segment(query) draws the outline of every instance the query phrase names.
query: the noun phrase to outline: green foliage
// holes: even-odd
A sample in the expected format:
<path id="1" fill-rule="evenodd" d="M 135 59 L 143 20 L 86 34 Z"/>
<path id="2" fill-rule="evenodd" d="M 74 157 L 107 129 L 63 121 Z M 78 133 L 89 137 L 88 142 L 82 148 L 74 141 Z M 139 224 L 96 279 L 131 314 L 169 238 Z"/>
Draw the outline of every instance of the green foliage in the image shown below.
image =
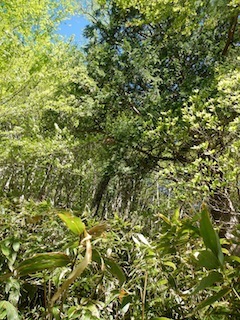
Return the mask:
<path id="1" fill-rule="evenodd" d="M 62 267 L 65 266 L 70 263 L 69 257 L 66 255 L 62 253 L 56 253 L 50 252 L 52 253 L 48 253 L 38 254 L 31 258 L 27 259 L 20 263 L 16 269 L 18 277 L 22 277 L 28 275 L 47 269 L 54 269 L 58 267 Z"/>
<path id="2" fill-rule="evenodd" d="M 143 305 L 146 318 L 166 317 L 170 319 L 187 318 L 192 314 L 198 319 L 205 317 L 227 313 L 237 314 L 239 310 L 238 292 L 239 288 L 238 280 L 239 274 L 238 257 L 232 256 L 225 249 L 223 267 L 219 262 L 216 255 L 208 248 L 208 252 L 213 256 L 205 260 L 212 264 L 209 272 L 206 264 L 202 266 L 199 262 L 206 240 L 200 236 L 202 225 L 202 217 L 207 218 L 208 214 L 205 208 L 201 215 L 196 215 L 194 219 L 182 218 L 182 214 L 178 209 L 169 217 L 162 215 L 155 217 L 155 222 L 149 235 L 149 226 L 137 224 L 133 225 L 131 221 L 125 220 L 117 216 L 108 221 L 109 231 L 92 240 L 93 249 L 93 262 L 81 275 L 72 282 L 65 300 L 64 308 L 60 313 L 57 301 L 52 309 L 55 319 L 63 317 L 70 319 L 78 317 L 83 317 L 110 319 L 116 314 L 130 316 L 137 318 L 141 317 Z M 40 219 L 23 232 L 20 226 L 24 217 L 28 218 L 29 212 L 25 210 L 26 202 L 18 215 L 21 219 L 17 224 L 11 224 L 12 234 L 14 229 L 15 239 L 8 243 L 4 238 L 2 249 L 1 268 L 7 276 L 1 278 L 3 288 L 6 283 L 7 292 L 11 292 L 11 301 L 17 303 L 19 311 L 27 319 L 34 315 L 34 309 L 30 310 L 28 304 L 28 300 L 23 291 L 27 290 L 33 300 L 35 295 L 41 288 L 46 290 L 52 282 L 51 293 L 57 287 L 61 288 L 71 277 L 70 263 L 76 264 L 74 270 L 84 259 L 84 246 L 77 241 L 78 235 L 70 232 L 68 237 L 64 225 L 56 223 L 57 215 L 49 209 L 51 214 L 47 216 L 45 225 Z M 32 248 L 43 248 L 46 238 L 45 234 L 50 230 L 55 235 L 48 244 L 51 252 L 41 254 L 31 257 Z M 43 236 L 36 246 L 31 240 L 36 232 L 36 225 L 39 225 Z M 9 271 L 8 262 L 9 252 L 13 251 L 18 249 L 16 260 Z M 57 243 L 61 251 L 65 250 L 66 254 L 52 252 Z M 6 216 L 13 218 L 17 212 L 10 212 L 5 206 Z M 97 223 L 85 216 L 85 224 L 93 225 Z M 23 239 L 24 233 L 30 241 L 26 248 Z M 208 229 L 214 231 L 215 236 L 218 237 L 208 218 Z M 46 203 L 39 206 L 40 213 L 43 208 L 47 209 Z M 21 241 L 16 241 L 18 232 L 22 234 Z M 30 256 L 21 262 L 24 250 L 25 254 Z M 90 228 L 92 234 L 99 226 Z M 18 273 L 21 279 L 11 278 Z M 80 297 L 77 304 L 74 297 Z M 38 301 L 39 307 L 45 303 Z M 213 266 L 213 257 L 217 262 Z M 45 312 L 43 307 L 42 312 L 43 319 Z M 143 293 L 145 289 L 146 294 L 144 299 Z M 40 313 L 37 318 L 42 319 Z M 8 273 L 13 270 L 13 274 Z"/>
<path id="3" fill-rule="evenodd" d="M 54 32 L 59 22 L 77 9 L 78 2 L 65 0 L 23 1 L 10 0 L 0 3 L 0 34 L 2 41 L 0 49 L 0 196 L 0 319 L 151 319 L 238 319 L 240 313 L 239 258 L 239 138 L 239 36 L 237 32 L 239 21 L 239 1 L 182 1 L 108 0 L 92 4 L 91 23 L 84 31 L 89 40 L 84 53 L 71 43 L 63 42 Z M 200 207 L 203 202 L 207 204 L 201 212 Z"/>
<path id="4" fill-rule="evenodd" d="M 64 221 L 68 228 L 69 229 L 75 234 L 80 236 L 84 231 L 85 230 L 85 226 L 84 225 L 79 217 L 75 217 L 69 213 L 64 213 L 66 214 L 58 214 L 60 218 Z"/>
<path id="5" fill-rule="evenodd" d="M 240 36 L 235 32 L 229 46 L 227 38 L 230 29 L 237 27 L 237 8 L 227 1 L 178 1 L 156 1 L 152 3 L 144 1 L 104 1 L 105 5 L 96 12 L 96 22 L 87 28 L 86 33 L 90 40 L 87 51 L 88 67 L 89 73 L 99 86 L 98 99 L 93 116 L 105 138 L 103 146 L 106 151 L 104 160 L 115 170 L 108 171 L 112 181 L 116 177 L 126 185 L 129 177 L 137 183 L 153 172 L 160 186 L 169 186 L 179 206 L 178 201 L 188 203 L 190 194 L 194 196 L 190 200 L 193 206 L 197 202 L 201 203 L 205 197 L 213 197 L 214 193 L 224 194 L 234 200 L 233 207 L 238 208 L 238 202 L 235 196 L 237 163 L 238 156 L 233 155 L 234 146 L 239 138 L 238 126 L 234 126 L 234 135 L 231 129 L 234 123 L 238 123 L 239 114 L 236 108 L 239 92 L 238 70 L 239 52 L 238 43 Z M 226 206 L 223 199 L 219 204 L 219 210 L 226 211 L 232 210 L 220 208 Z"/>
<path id="6" fill-rule="evenodd" d="M 20 319 L 16 308 L 9 302 L 7 301 L 0 301 L 0 319 L 5 319 L 6 316 L 8 320 L 18 320 Z"/>
<path id="7" fill-rule="evenodd" d="M 205 244 L 208 250 L 209 248 L 218 260 L 221 266 L 222 264 L 223 266 L 224 259 L 221 247 L 219 238 L 216 232 L 213 228 L 210 219 L 208 211 L 205 208 L 201 213 L 200 228 L 200 232 Z"/>

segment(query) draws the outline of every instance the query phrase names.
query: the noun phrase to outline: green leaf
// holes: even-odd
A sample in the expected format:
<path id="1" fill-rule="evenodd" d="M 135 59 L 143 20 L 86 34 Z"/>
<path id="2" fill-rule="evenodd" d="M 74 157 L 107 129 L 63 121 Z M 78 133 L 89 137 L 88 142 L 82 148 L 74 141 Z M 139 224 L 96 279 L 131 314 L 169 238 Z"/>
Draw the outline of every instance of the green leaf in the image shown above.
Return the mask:
<path id="1" fill-rule="evenodd" d="M 101 264 L 102 259 L 100 254 L 98 250 L 94 249 L 92 251 L 92 260 L 99 264 L 100 266 Z"/>
<path id="2" fill-rule="evenodd" d="M 58 215 L 65 223 L 69 230 L 71 230 L 74 234 L 79 235 L 81 235 L 85 229 L 85 225 L 84 224 L 79 217 L 74 216 L 69 213 L 64 213 L 66 214 L 58 214 Z"/>
<path id="3" fill-rule="evenodd" d="M 8 320 L 20 320 L 17 309 L 9 302 L 7 301 L 0 301 L 0 317 L 5 313 L 4 310 L 6 310 L 6 315 Z M 0 318 L 3 319 L 5 318 Z"/>
<path id="4" fill-rule="evenodd" d="M 213 304 L 213 303 L 217 301 L 223 297 L 231 291 L 231 289 L 227 288 L 225 288 L 223 289 L 217 293 L 206 299 L 198 305 L 196 309 L 194 310 L 196 311 Z"/>
<path id="5" fill-rule="evenodd" d="M 203 209 L 201 213 L 200 228 L 200 232 L 206 246 L 208 248 L 212 251 L 219 261 L 221 265 L 223 265 L 224 259 L 224 258 L 221 247 L 219 238 L 216 232 L 213 228 L 207 209 Z"/>
<path id="6" fill-rule="evenodd" d="M 204 250 L 203 252 L 202 250 L 198 256 L 198 262 L 199 266 L 204 267 L 206 267 L 208 269 L 215 269 L 220 267 L 220 264 L 218 260 L 214 254 L 209 250 Z"/>
<path id="7" fill-rule="evenodd" d="M 221 273 L 214 271 L 212 271 L 209 275 L 201 279 L 201 280 L 199 284 L 192 293 L 192 294 L 196 294 L 198 292 L 203 290 L 208 287 L 211 287 L 214 283 L 222 281 L 223 277 Z"/>
<path id="8" fill-rule="evenodd" d="M 34 256 L 31 258 L 27 259 L 20 263 L 16 270 L 17 270 L 17 272 L 20 277 L 34 273 L 41 271 L 45 269 L 49 269 L 66 266 L 70 261 L 69 257 L 65 254 L 63 253 L 54 252 L 50 253 L 46 253 L 38 254 Z"/>
<path id="9" fill-rule="evenodd" d="M 5 309 L 1 309 L 0 307 L 0 320 L 5 319 L 6 319 L 7 313 Z"/>
<path id="10" fill-rule="evenodd" d="M 135 235 L 137 235 L 140 241 L 144 244 L 148 246 L 150 246 L 149 242 L 148 241 L 144 236 L 143 234 L 138 233 Z"/>
<path id="11" fill-rule="evenodd" d="M 19 252 L 18 251 L 20 247 L 20 243 L 17 241 L 16 240 L 13 244 L 13 249 L 15 252 Z"/>
<path id="12" fill-rule="evenodd" d="M 180 208 L 176 209 L 172 218 L 173 219 L 171 219 L 174 224 L 178 224 L 179 222 L 180 212 Z"/>
<path id="13" fill-rule="evenodd" d="M 6 244 L 2 243 L 1 248 L 1 250 L 4 256 L 5 255 L 7 258 L 9 256 L 11 252 L 10 248 L 5 245 Z"/>
<path id="14" fill-rule="evenodd" d="M 119 280 L 120 285 L 121 285 L 126 281 L 126 277 L 122 269 L 116 262 L 111 259 L 108 258 L 104 258 L 104 260 L 107 270 L 114 276 Z"/>
<path id="15" fill-rule="evenodd" d="M 159 213 L 158 215 L 166 224 L 171 225 L 171 221 L 164 215 Z"/>
<path id="16" fill-rule="evenodd" d="M 121 312 L 124 316 L 126 314 L 129 309 L 130 305 L 130 303 L 129 303 L 125 304 L 125 305 L 121 310 Z"/>
<path id="17" fill-rule="evenodd" d="M 234 261 L 240 263 L 240 257 L 236 256 L 231 256 L 227 257 L 227 260 L 230 261 Z"/>
<path id="18" fill-rule="evenodd" d="M 55 307 L 53 307 L 51 311 L 53 316 L 55 320 L 60 320 L 60 312 L 59 308 Z"/>
<path id="19" fill-rule="evenodd" d="M 167 284 L 168 282 L 168 280 L 166 279 L 162 279 L 157 282 L 157 286 L 162 286 Z"/>
<path id="20" fill-rule="evenodd" d="M 176 270 L 177 269 L 175 264 L 173 262 L 169 261 L 165 261 L 164 260 L 163 265 L 168 266 L 172 268 L 174 269 L 172 270 Z"/>

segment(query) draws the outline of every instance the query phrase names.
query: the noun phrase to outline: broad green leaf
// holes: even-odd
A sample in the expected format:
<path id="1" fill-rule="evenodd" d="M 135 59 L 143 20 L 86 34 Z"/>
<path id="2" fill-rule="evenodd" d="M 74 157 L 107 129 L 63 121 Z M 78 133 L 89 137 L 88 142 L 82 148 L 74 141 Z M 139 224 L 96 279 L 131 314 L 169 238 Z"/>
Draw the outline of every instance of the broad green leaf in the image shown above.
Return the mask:
<path id="1" fill-rule="evenodd" d="M 191 294 L 196 294 L 198 292 L 203 290 L 208 287 L 211 287 L 214 283 L 222 281 L 223 277 L 221 273 L 214 271 L 212 271 L 209 275 L 201 279 L 201 280 L 199 284 Z"/>
<path id="2" fill-rule="evenodd" d="M 198 264 L 203 267 L 206 267 L 208 269 L 215 269 L 220 267 L 220 264 L 218 260 L 214 254 L 209 250 L 203 250 L 205 251 L 201 251 L 198 256 Z"/>
<path id="3" fill-rule="evenodd" d="M 206 246 L 208 248 L 212 251 L 219 261 L 221 265 L 223 265 L 224 259 L 224 258 L 221 247 L 219 238 L 216 232 L 213 228 L 209 215 L 209 214 L 206 208 L 204 208 L 201 213 L 200 228 L 200 232 Z"/>
<path id="4" fill-rule="evenodd" d="M 66 266 L 70 261 L 69 257 L 66 254 L 57 252 L 54 252 L 50 253 L 46 253 L 38 254 L 36 255 L 31 258 L 27 259 L 20 263 L 16 270 L 17 270 L 17 272 L 20 277 L 34 273 L 41 271 L 45 269 L 49 269 Z"/>
<path id="5" fill-rule="evenodd" d="M 0 312 L 1 312 L 0 316 L 5 313 L 4 310 L 6 311 L 6 315 L 8 320 L 20 320 L 17 309 L 9 302 L 7 301 L 0 301 Z M 0 319 L 5 319 L 3 318 L 2 318 Z"/>
<path id="6" fill-rule="evenodd" d="M 219 300 L 231 291 L 231 289 L 227 288 L 225 288 L 223 289 L 217 293 L 206 299 L 198 305 L 196 309 L 194 310 L 196 311 L 213 304 L 215 302 Z"/>
<path id="7" fill-rule="evenodd" d="M 85 229 L 85 225 L 84 224 L 81 220 L 80 218 L 70 214 L 71 213 L 67 213 L 63 214 L 58 214 L 58 215 L 65 223 L 69 230 L 71 230 L 74 234 L 79 235 L 81 235 Z"/>
<path id="8" fill-rule="evenodd" d="M 111 259 L 108 258 L 104 258 L 104 260 L 107 270 L 114 276 L 119 280 L 120 285 L 121 285 L 126 281 L 126 277 L 122 269 L 116 262 Z"/>

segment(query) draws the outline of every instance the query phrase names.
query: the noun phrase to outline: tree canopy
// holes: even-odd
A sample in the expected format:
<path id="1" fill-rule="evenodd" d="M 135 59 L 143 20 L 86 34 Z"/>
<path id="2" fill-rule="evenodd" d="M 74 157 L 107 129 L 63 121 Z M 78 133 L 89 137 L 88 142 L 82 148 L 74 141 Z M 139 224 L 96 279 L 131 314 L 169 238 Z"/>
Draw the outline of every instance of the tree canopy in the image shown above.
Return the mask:
<path id="1" fill-rule="evenodd" d="M 239 82 L 237 78 L 239 57 L 238 36 L 235 32 L 238 14 L 238 9 L 234 3 L 223 1 L 218 5 L 214 2 L 189 1 L 187 6 L 182 6 L 176 1 L 177 10 L 163 1 L 157 1 L 152 4 L 143 2 L 106 1 L 104 14 L 108 13 L 107 18 L 99 14 L 98 20 L 85 31 L 91 40 L 87 52 L 89 72 L 99 87 L 101 105 L 98 109 L 95 122 L 99 122 L 99 128 L 111 144 L 106 147 L 110 152 L 111 163 L 114 153 L 117 162 L 124 163 L 124 171 L 135 172 L 138 176 L 156 169 L 165 175 L 164 179 L 177 180 L 178 188 L 182 180 L 184 187 L 189 185 L 192 190 L 211 192 L 227 180 L 223 173 L 225 164 L 233 145 L 239 139 L 235 129 L 232 136 L 231 126 L 238 121 L 239 114 L 236 107 L 238 99 Z M 179 18 L 179 10 L 190 12 L 195 16 L 194 24 L 187 26 L 183 17 Z M 155 14 L 155 8 L 164 6 L 164 10 L 159 10 L 162 18 L 148 19 L 148 12 Z M 181 23 L 177 28 L 178 18 Z M 234 89 L 227 90 L 228 85 Z M 228 47 L 229 37 L 232 38 Z M 121 170 L 122 166 L 116 166 Z"/>

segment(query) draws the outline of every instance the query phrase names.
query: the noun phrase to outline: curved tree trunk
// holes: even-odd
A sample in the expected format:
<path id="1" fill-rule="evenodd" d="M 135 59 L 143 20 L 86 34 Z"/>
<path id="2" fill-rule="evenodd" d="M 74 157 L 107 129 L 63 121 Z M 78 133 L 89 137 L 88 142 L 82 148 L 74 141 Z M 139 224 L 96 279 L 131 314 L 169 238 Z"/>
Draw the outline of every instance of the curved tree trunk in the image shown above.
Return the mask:
<path id="1" fill-rule="evenodd" d="M 91 208 L 94 212 L 94 216 L 98 214 L 101 203 L 103 196 L 106 192 L 108 185 L 111 179 L 112 175 L 110 172 L 105 172 L 98 184 L 93 198 Z"/>

